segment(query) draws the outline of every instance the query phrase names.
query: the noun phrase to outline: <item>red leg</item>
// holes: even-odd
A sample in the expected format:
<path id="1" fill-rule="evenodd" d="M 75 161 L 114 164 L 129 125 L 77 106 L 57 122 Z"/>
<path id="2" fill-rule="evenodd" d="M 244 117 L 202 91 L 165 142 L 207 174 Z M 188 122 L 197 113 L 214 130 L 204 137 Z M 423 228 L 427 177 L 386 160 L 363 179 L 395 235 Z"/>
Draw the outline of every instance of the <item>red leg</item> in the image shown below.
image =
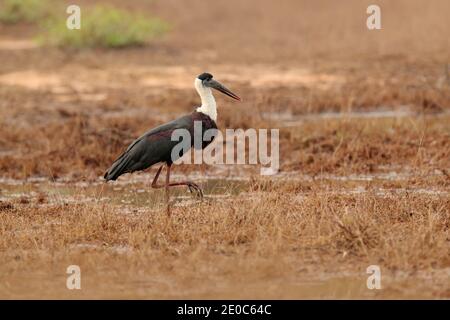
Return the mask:
<path id="1" fill-rule="evenodd" d="M 171 213 L 170 210 L 169 193 L 170 179 L 170 173 L 171 165 L 168 164 L 167 167 L 166 177 L 165 188 L 166 199 L 167 207 L 167 213 L 169 217 Z"/>
<path id="2" fill-rule="evenodd" d="M 159 186 L 157 185 L 157 181 L 158 179 L 160 174 L 163 167 L 163 165 L 161 165 L 161 166 L 158 170 L 152 182 L 151 186 L 152 188 L 156 188 L 157 189 L 162 187 L 163 186 Z"/>
<path id="3" fill-rule="evenodd" d="M 189 188 L 190 192 L 196 191 L 202 199 L 203 193 L 201 188 L 195 183 L 191 181 L 183 181 L 174 183 L 170 183 L 170 171 L 171 165 L 167 165 L 168 171 L 166 177 L 166 184 L 162 185 L 158 185 L 157 182 L 163 166 L 160 167 L 157 172 L 151 185 L 152 187 L 157 189 L 161 188 L 165 188 L 177 186 L 186 186 Z"/>
<path id="4" fill-rule="evenodd" d="M 169 185 L 170 187 L 177 186 L 186 186 L 188 187 L 190 192 L 196 191 L 200 197 L 201 198 L 203 198 L 203 192 L 201 188 L 195 183 L 191 181 L 180 181 L 182 182 L 170 183 Z"/>
<path id="5" fill-rule="evenodd" d="M 168 166 L 168 168 L 166 176 L 166 182 L 164 186 L 160 185 L 157 184 L 158 179 L 164 165 L 162 165 L 158 170 L 152 182 L 151 187 L 157 189 L 164 187 L 165 187 L 166 191 L 166 195 L 167 213 L 169 217 L 171 213 L 170 211 L 169 192 L 168 187 L 169 189 L 170 170 L 170 166 Z"/>

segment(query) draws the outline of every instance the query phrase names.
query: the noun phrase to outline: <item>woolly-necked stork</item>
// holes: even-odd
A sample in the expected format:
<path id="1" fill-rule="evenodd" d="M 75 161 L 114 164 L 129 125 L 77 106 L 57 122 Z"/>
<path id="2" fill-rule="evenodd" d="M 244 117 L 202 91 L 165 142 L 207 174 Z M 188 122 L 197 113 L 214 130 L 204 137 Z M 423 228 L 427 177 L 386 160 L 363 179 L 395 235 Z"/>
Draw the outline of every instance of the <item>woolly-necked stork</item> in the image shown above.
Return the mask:
<path id="1" fill-rule="evenodd" d="M 146 169 L 157 163 L 163 163 L 158 169 L 151 185 L 152 188 L 165 188 L 167 207 L 167 212 L 170 216 L 169 195 L 169 187 L 178 186 L 187 186 L 191 193 L 194 189 L 200 197 L 203 197 L 203 193 L 200 187 L 195 183 L 191 181 L 185 181 L 170 183 L 170 170 L 173 162 L 177 160 L 172 158 L 172 148 L 180 142 L 171 140 L 173 130 L 180 129 L 187 129 L 191 135 L 191 148 L 194 144 L 194 121 L 201 121 L 202 136 L 203 138 L 203 132 L 209 129 L 217 129 L 216 121 L 217 119 L 217 106 L 211 88 L 215 89 L 237 100 L 241 100 L 238 96 L 214 79 L 212 75 L 208 73 L 202 73 L 195 80 L 194 85 L 201 99 L 201 106 L 197 108 L 194 112 L 162 125 L 148 131 L 131 143 L 128 147 L 114 162 L 104 175 L 105 181 L 115 180 L 122 174 L 129 173 Z M 166 180 L 164 185 L 157 184 L 158 178 L 165 163 L 167 167 Z M 202 150 L 214 139 L 210 141 L 203 141 L 201 145 Z M 182 156 L 181 152 L 178 156 L 178 158 Z"/>

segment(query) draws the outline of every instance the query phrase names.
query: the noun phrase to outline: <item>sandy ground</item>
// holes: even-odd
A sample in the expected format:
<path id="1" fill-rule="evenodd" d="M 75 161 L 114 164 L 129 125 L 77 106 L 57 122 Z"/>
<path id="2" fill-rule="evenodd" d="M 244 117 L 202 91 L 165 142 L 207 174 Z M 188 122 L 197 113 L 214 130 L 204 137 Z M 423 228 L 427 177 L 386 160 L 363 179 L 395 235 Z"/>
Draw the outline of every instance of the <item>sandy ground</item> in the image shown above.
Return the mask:
<path id="1" fill-rule="evenodd" d="M 330 1 L 286 1 L 280 4 L 270 1 L 190 1 L 188 9 L 175 0 L 163 1 L 110 1 L 118 6 L 157 15 L 172 23 L 172 32 L 144 47 L 115 50 L 97 49 L 74 51 L 39 46 L 33 38 L 37 29 L 31 25 L 0 26 L 0 292 L 0 298 L 432 298 L 450 298 L 450 209 L 450 98 L 448 1 L 381 1 L 383 30 L 369 32 L 365 26 L 367 1 L 344 1 L 338 5 Z M 260 177 L 259 166 L 176 166 L 174 179 L 192 178 L 204 187 L 206 198 L 201 202 L 182 189 L 173 192 L 173 217 L 166 219 L 163 193 L 148 188 L 156 168 L 145 173 L 122 176 L 117 182 L 105 185 L 100 176 L 127 144 L 149 128 L 191 111 L 199 102 L 192 85 L 196 75 L 206 70 L 244 98 L 241 104 L 219 95 L 219 128 L 280 128 L 280 171 L 276 176 Z M 82 291 L 66 289 L 66 266 L 78 264 L 82 271 Z M 382 290 L 368 290 L 366 285 L 368 265 L 379 265 L 382 271 Z M 86 7 L 93 1 L 81 1 Z"/>

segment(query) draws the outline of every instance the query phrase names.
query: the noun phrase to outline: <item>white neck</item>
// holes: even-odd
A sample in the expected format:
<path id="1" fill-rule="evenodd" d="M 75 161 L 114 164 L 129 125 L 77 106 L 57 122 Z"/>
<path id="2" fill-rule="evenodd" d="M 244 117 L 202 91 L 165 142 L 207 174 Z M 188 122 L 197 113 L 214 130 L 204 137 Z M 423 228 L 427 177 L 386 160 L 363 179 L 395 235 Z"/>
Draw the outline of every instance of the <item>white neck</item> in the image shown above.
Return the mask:
<path id="1" fill-rule="evenodd" d="M 194 84 L 197 91 L 200 96 L 201 100 L 201 106 L 196 109 L 197 112 L 201 112 L 209 116 L 212 120 L 216 121 L 217 119 L 217 107 L 216 102 L 213 96 L 211 89 L 207 87 L 203 86 L 202 82 L 200 79 L 196 78 Z"/>

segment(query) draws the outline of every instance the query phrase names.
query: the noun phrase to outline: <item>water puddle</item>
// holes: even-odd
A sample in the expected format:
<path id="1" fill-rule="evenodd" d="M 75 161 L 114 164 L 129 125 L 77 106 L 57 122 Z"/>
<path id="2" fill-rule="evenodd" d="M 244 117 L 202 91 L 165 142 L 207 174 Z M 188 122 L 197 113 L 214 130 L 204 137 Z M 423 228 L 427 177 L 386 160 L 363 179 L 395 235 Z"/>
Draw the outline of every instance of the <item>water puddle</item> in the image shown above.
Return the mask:
<path id="1" fill-rule="evenodd" d="M 369 190 L 362 186 L 358 186 L 360 187 L 347 189 L 340 188 L 336 190 L 330 191 L 318 192 L 314 192 L 315 195 L 341 195 L 345 196 L 369 194 L 375 196 L 379 198 L 394 198 L 399 196 L 408 194 L 436 196 L 437 197 L 450 195 L 449 191 L 432 188 L 427 189 L 423 188 L 407 188 L 377 188 Z M 304 201 L 311 193 L 306 192 L 295 195 L 295 201 L 300 202 Z"/>
<path id="2" fill-rule="evenodd" d="M 37 177 L 25 180 L 0 179 L 0 202 L 19 201 L 38 203 L 44 205 L 88 203 L 107 203 L 120 206 L 124 209 L 123 212 L 136 213 L 137 208 L 151 209 L 161 206 L 164 202 L 164 191 L 152 189 L 150 183 L 153 177 L 151 173 L 146 173 L 139 175 L 132 175 L 127 179 L 120 179 L 113 183 L 106 183 L 100 178 L 91 182 L 80 181 L 76 182 L 62 179 L 55 181 Z M 346 176 L 342 176 L 326 174 L 315 176 L 301 175 L 291 172 L 285 172 L 274 176 L 262 178 L 262 182 L 267 181 L 305 182 L 324 181 L 352 182 L 350 187 L 345 184 L 334 186 L 332 191 L 325 188 L 321 191 L 295 193 L 293 201 L 302 201 L 312 194 L 335 195 L 359 195 L 368 194 L 380 197 L 394 197 L 406 194 L 437 196 L 449 196 L 449 190 L 432 187 L 410 187 L 386 188 L 373 186 L 366 188 L 365 182 L 372 181 L 399 181 L 406 180 L 416 175 L 411 172 L 394 172 L 367 174 L 353 174 Z M 251 176 L 241 176 L 226 178 L 216 175 L 204 176 L 199 174 L 195 175 L 190 174 L 189 179 L 199 183 L 204 191 L 204 201 L 225 202 L 238 199 L 251 200 L 262 195 L 249 192 L 254 181 Z M 200 201 L 195 194 L 191 194 L 186 187 L 171 188 L 171 198 L 175 206 L 186 207 L 194 205 Z M 182 175 L 173 175 L 174 181 L 187 179 Z M 435 172 L 434 176 L 441 176 L 441 172 Z M 364 184 L 355 187 L 354 182 Z M 427 177 L 433 176 L 428 173 Z"/>
<path id="3" fill-rule="evenodd" d="M 280 126 L 285 128 L 292 127 L 296 127 L 305 123 L 305 122 L 336 119 L 338 120 L 343 119 L 374 119 L 397 118 L 417 117 L 421 116 L 429 118 L 432 117 L 440 117 L 449 116 L 450 112 L 448 111 L 437 113 L 426 114 L 420 113 L 407 106 L 403 106 L 396 109 L 393 109 L 380 107 L 375 110 L 363 111 L 341 112 L 324 112 L 301 115 L 295 115 L 289 112 L 268 112 L 262 113 L 262 118 L 268 120 L 276 121 L 280 122 Z"/>
<path id="4" fill-rule="evenodd" d="M 106 202 L 127 207 L 151 207 L 152 205 L 162 203 L 164 199 L 164 191 L 152 189 L 148 183 L 118 184 L 107 184 L 103 182 L 96 182 L 90 183 L 84 182 L 72 183 L 43 181 L 40 179 L 32 179 L 32 182 L 21 182 L 11 179 L 7 180 L 0 181 L 0 201 L 18 200 L 31 201 L 37 201 L 43 204 L 89 203 Z M 230 181 L 223 179 L 210 179 L 201 184 L 205 195 L 205 200 L 211 199 L 220 200 L 238 196 L 243 190 L 247 188 L 247 184 L 237 181 Z M 176 205 L 185 206 L 198 202 L 194 194 L 190 194 L 187 188 L 183 187 L 171 188 L 171 199 L 175 201 Z"/>

